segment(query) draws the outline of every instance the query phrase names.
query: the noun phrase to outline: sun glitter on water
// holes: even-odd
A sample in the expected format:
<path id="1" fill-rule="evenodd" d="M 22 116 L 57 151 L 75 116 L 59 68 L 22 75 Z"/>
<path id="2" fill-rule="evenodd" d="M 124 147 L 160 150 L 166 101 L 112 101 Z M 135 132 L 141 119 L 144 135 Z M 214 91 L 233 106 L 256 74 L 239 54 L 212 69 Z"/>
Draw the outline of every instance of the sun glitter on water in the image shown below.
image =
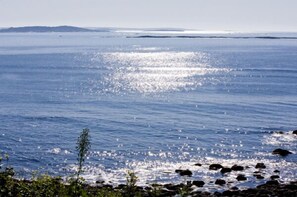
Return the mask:
<path id="1" fill-rule="evenodd" d="M 109 72 L 104 78 L 106 88 L 105 91 L 117 93 L 125 91 L 131 92 L 150 93 L 165 92 L 185 90 L 193 90 L 214 78 L 205 78 L 209 74 L 215 74 L 229 71 L 229 69 L 223 68 L 215 68 L 210 63 L 208 54 L 200 52 L 180 52 L 170 51 L 164 52 L 152 51 L 144 52 L 120 52 L 97 54 L 98 59 L 104 63 Z M 92 61 L 97 60 L 94 57 Z"/>

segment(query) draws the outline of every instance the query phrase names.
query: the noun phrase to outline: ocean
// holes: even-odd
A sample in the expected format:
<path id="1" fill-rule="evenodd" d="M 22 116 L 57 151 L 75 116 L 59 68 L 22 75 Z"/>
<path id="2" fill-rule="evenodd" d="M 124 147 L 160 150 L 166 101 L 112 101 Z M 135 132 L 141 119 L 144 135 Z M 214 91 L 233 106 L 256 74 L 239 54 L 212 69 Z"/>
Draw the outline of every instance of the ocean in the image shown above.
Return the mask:
<path id="1" fill-rule="evenodd" d="M 237 163 L 246 167 L 245 173 L 248 178 L 245 182 L 234 182 L 236 172 L 222 178 L 232 182 L 225 186 L 251 187 L 266 181 L 276 169 L 280 171 L 280 181 L 285 182 L 297 179 L 297 136 L 291 133 L 297 129 L 297 39 L 238 38 L 194 37 L 138 37 L 139 33 L 115 32 L 103 32 L 100 33 L 0 33 L 0 151 L 10 155 L 8 165 L 14 166 L 18 177 L 31 177 L 34 171 L 57 176 L 68 176 L 74 173 L 77 165 L 76 141 L 83 128 L 89 128 L 92 147 L 86 161 L 83 176 L 90 184 L 101 180 L 111 184 L 125 183 L 125 175 L 128 170 L 133 170 L 139 178 L 138 185 L 144 185 L 154 183 L 179 183 L 188 180 L 204 180 L 210 189 L 215 187 L 212 181 L 223 176 L 219 171 L 208 171 L 208 164 L 219 163 L 229 167 Z M 259 180 L 252 176 L 257 162 L 263 162 L 267 168 L 263 170 L 265 180 Z M 284 158 L 271 154 L 276 147 L 289 150 L 294 153 Z M 184 178 L 175 173 L 175 169 L 190 169 L 193 173 L 192 177 Z M 197 162 L 203 166 L 194 166 Z"/>

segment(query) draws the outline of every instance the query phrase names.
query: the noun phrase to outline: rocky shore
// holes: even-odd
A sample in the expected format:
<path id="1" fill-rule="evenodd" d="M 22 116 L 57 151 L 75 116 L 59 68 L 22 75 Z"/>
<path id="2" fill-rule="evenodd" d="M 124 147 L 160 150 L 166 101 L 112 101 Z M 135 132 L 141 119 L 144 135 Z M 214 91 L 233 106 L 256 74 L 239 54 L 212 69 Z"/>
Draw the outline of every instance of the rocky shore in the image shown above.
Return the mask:
<path id="1" fill-rule="evenodd" d="M 58 177 L 51 177 L 47 175 L 42 175 L 31 180 L 20 180 L 14 177 L 15 174 L 13 168 L 7 166 L 5 169 L 0 165 L 0 192 L 0 197 L 5 196 L 80 196 L 128 197 L 139 196 L 147 197 L 194 196 L 210 197 L 223 196 L 239 196 L 284 197 L 297 197 L 297 179 L 290 182 L 282 180 L 280 169 L 274 169 L 266 171 L 268 163 L 259 162 L 249 166 L 245 165 L 235 164 L 228 166 L 221 163 L 204 164 L 198 163 L 193 163 L 193 166 L 204 169 L 207 173 L 215 172 L 220 175 L 212 180 L 205 181 L 192 177 L 195 171 L 187 169 L 176 169 L 174 173 L 181 177 L 184 177 L 184 182 L 177 184 L 160 184 L 156 183 L 145 186 L 137 186 L 138 179 L 135 173 L 129 171 L 127 175 L 125 184 L 113 185 L 103 181 L 98 181 L 93 185 L 84 183 L 77 173 L 77 178 L 73 178 L 65 181 Z M 296 152 L 278 148 L 270 152 L 276 157 L 284 158 Z M 244 183 L 248 183 L 250 182 L 259 183 L 255 186 L 236 187 Z M 290 134 L 297 135 L 297 129 Z"/>
<path id="2" fill-rule="evenodd" d="M 154 185 L 151 187 L 137 187 L 135 191 L 137 195 L 150 197 L 153 196 L 167 197 L 174 196 L 190 196 L 213 197 L 228 196 L 239 197 L 243 197 L 247 196 L 252 197 L 256 196 L 267 197 L 297 197 L 297 181 L 286 184 L 281 184 L 276 180 L 272 180 L 267 182 L 264 184 L 260 185 L 255 188 L 251 188 L 242 190 L 235 188 L 221 192 L 214 192 L 198 191 L 194 188 L 201 187 L 203 183 L 198 182 L 194 181 L 186 184 L 171 185 L 173 184 L 159 185 Z M 121 185 L 116 187 L 112 187 L 111 185 L 103 185 L 98 188 L 107 188 L 112 190 L 121 192 L 125 191 L 125 185 Z"/>

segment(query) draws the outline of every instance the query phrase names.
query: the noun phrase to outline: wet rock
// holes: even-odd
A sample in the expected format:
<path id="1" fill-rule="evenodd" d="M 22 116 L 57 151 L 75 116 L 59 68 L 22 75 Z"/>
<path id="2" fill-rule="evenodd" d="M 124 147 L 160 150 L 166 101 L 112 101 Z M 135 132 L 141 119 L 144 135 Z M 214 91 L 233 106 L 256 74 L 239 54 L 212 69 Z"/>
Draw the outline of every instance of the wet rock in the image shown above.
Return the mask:
<path id="1" fill-rule="evenodd" d="M 178 185 L 170 184 L 165 184 L 164 187 L 165 188 L 169 190 L 176 191 L 177 191 L 181 188 L 185 186 L 184 184 L 176 184 Z"/>
<path id="2" fill-rule="evenodd" d="M 240 174 L 239 174 L 236 179 L 239 181 L 244 181 L 248 179 L 244 176 L 246 175 Z"/>
<path id="3" fill-rule="evenodd" d="M 264 163 L 257 163 L 255 167 L 256 168 L 265 169 L 266 167 Z"/>
<path id="4" fill-rule="evenodd" d="M 271 153 L 273 154 L 277 154 L 283 156 L 288 156 L 286 155 L 291 154 L 293 153 L 287 150 L 283 149 L 278 148 L 280 149 L 276 149 Z"/>
<path id="5" fill-rule="evenodd" d="M 281 178 L 278 176 L 280 175 L 272 175 L 270 178 L 273 180 Z"/>
<path id="6" fill-rule="evenodd" d="M 276 131 L 273 133 L 280 134 L 284 134 L 284 132 L 282 131 Z"/>
<path id="7" fill-rule="evenodd" d="M 219 164 L 212 164 L 209 166 L 209 170 L 217 170 L 223 168 L 223 166 Z"/>
<path id="8" fill-rule="evenodd" d="M 226 184 L 226 181 L 221 179 L 217 179 L 215 182 L 215 184 L 219 185 L 223 185 Z"/>
<path id="9" fill-rule="evenodd" d="M 256 177 L 256 179 L 264 179 L 264 177 L 262 175 L 256 174 L 252 176 Z"/>
<path id="10" fill-rule="evenodd" d="M 239 191 L 235 191 L 227 190 L 223 192 L 222 195 L 225 196 L 237 196 L 239 193 Z"/>
<path id="11" fill-rule="evenodd" d="M 279 170 L 275 170 L 272 172 L 276 173 L 280 173 L 280 171 Z"/>
<path id="12" fill-rule="evenodd" d="M 187 169 L 188 170 L 175 170 L 176 173 L 179 173 L 180 176 L 192 176 L 192 172 L 191 171 Z"/>
<path id="13" fill-rule="evenodd" d="M 229 189 L 233 190 L 239 190 L 239 188 L 235 186 Z"/>
<path id="14" fill-rule="evenodd" d="M 266 184 L 267 185 L 279 185 L 279 182 L 276 180 L 269 180 L 271 181 L 267 181 Z"/>
<path id="15" fill-rule="evenodd" d="M 205 185 L 204 181 L 193 181 L 192 184 L 198 187 L 203 187 L 204 183 Z"/>
<path id="16" fill-rule="evenodd" d="M 120 184 L 115 188 L 118 189 L 123 189 L 127 186 L 124 184 Z"/>
<path id="17" fill-rule="evenodd" d="M 198 163 L 196 163 L 195 166 L 202 166 L 202 164 Z"/>
<path id="18" fill-rule="evenodd" d="M 232 171 L 231 168 L 225 168 L 223 167 L 220 172 L 223 174 L 227 173 Z"/>
<path id="19" fill-rule="evenodd" d="M 297 135 L 297 130 L 295 130 L 291 133 Z"/>
<path id="20" fill-rule="evenodd" d="M 232 171 L 240 171 L 244 170 L 244 167 L 242 166 L 237 165 L 233 165 L 231 168 Z"/>

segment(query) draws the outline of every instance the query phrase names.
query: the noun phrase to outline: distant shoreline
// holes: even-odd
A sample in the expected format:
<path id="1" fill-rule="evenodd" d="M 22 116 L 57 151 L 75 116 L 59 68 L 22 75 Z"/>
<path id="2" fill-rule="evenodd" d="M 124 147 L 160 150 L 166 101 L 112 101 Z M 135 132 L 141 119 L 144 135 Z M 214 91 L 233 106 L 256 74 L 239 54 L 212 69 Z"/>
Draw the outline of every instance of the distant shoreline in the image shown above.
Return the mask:
<path id="1" fill-rule="evenodd" d="M 27 33 L 34 32 L 38 33 L 57 32 L 61 32 L 59 33 L 68 32 L 108 32 L 110 31 L 106 28 L 105 30 L 104 28 L 98 29 L 92 29 L 79 27 L 71 26 L 57 26 L 53 27 L 47 26 L 26 26 L 22 27 L 16 27 L 4 28 L 0 29 L 0 33 Z"/>

